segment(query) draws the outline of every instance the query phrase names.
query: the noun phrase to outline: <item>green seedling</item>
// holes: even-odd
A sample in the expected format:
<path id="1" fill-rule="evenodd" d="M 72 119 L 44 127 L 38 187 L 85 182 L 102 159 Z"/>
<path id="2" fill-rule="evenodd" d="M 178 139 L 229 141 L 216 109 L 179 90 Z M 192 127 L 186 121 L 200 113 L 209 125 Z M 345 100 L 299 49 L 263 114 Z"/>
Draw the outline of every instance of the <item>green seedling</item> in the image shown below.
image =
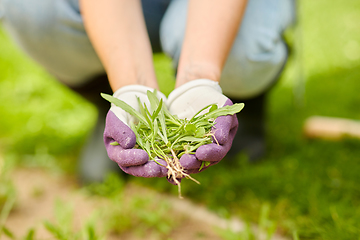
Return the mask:
<path id="1" fill-rule="evenodd" d="M 162 165 L 157 161 L 160 159 L 166 160 L 168 172 L 168 179 L 172 180 L 177 184 L 179 191 L 179 195 L 181 198 L 180 178 L 187 178 L 200 183 L 185 172 L 179 161 L 180 157 L 184 154 L 195 154 L 196 149 L 202 145 L 212 143 L 212 138 L 217 142 L 211 130 L 215 123 L 215 119 L 220 116 L 237 114 L 245 107 L 243 103 L 218 108 L 216 104 L 211 104 L 203 108 L 190 119 L 181 119 L 176 116 L 171 114 L 165 105 L 162 99 L 160 101 L 156 96 L 156 90 L 153 92 L 147 90 L 147 95 L 151 106 L 141 103 L 138 97 L 139 107 L 139 111 L 137 111 L 126 103 L 108 94 L 101 94 L 102 97 L 127 112 L 135 118 L 136 122 L 130 124 L 131 129 L 133 130 L 136 136 L 136 148 L 141 148 L 147 152 L 150 160 Z M 210 162 L 202 162 L 200 170 L 205 166 L 209 166 Z M 113 145 L 118 145 L 117 141 L 110 144 Z M 204 114 L 200 113 L 207 112 Z"/>

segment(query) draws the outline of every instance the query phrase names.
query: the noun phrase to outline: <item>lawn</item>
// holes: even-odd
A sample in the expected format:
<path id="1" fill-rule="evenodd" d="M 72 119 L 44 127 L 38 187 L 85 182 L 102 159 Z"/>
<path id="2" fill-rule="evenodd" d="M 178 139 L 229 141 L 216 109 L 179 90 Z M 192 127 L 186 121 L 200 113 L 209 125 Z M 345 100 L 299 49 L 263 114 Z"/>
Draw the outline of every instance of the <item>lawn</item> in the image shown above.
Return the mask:
<path id="1" fill-rule="evenodd" d="M 226 158 L 217 165 L 194 177 L 202 183 L 198 185 L 186 179 L 182 183 L 183 195 L 206 206 L 222 216 L 238 216 L 250 222 L 257 222 L 265 207 L 269 212 L 269 218 L 272 223 L 277 223 L 277 230 L 286 236 L 302 239 L 359 239 L 360 232 L 360 141 L 355 139 L 345 139 L 340 141 L 308 140 L 303 136 L 303 123 L 309 116 L 318 115 L 356 119 L 360 120 L 360 29 L 360 2 L 356 0 L 339 1 L 312 0 L 301 0 L 299 4 L 299 26 L 286 34 L 293 51 L 287 66 L 279 82 L 271 92 L 268 104 L 267 138 L 268 152 L 264 159 L 256 163 L 249 163 L 244 155 L 239 155 L 232 159 Z M 18 165 L 41 166 L 71 174 L 75 172 L 74 163 L 80 148 L 95 121 L 96 109 L 92 106 L 57 82 L 42 69 L 30 60 L 11 43 L 4 32 L 0 32 L 0 151 L 6 161 Z M 154 58 L 161 89 L 167 94 L 173 89 L 173 83 L 166 81 L 174 76 L 168 57 L 157 54 Z M 170 193 L 176 195 L 177 189 L 162 179 L 146 179 L 130 178 L 130 181 L 151 187 L 157 191 Z M 0 188 L 0 208 L 5 201 L 1 194 L 12 192 L 3 184 Z M 225 239 L 239 239 L 233 235 Z"/>

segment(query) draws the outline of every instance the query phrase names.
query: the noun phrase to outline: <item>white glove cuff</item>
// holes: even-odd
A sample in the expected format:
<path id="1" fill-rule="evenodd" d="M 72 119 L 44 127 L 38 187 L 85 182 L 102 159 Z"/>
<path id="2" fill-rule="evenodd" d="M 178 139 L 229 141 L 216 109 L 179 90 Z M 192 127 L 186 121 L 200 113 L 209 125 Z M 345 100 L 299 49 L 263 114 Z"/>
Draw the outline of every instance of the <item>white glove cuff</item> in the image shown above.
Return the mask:
<path id="1" fill-rule="evenodd" d="M 192 117 L 199 111 L 206 106 L 213 104 L 217 104 L 219 108 L 224 105 L 228 98 L 222 94 L 221 88 L 217 82 L 207 79 L 197 79 L 189 82 L 182 85 L 169 94 L 167 103 L 171 113 L 183 119 Z M 201 114 L 207 113 L 208 109 L 202 112 Z"/>
<path id="2" fill-rule="evenodd" d="M 139 111 L 140 110 L 139 105 L 137 98 L 139 98 L 141 103 L 145 103 L 148 107 L 150 110 L 150 103 L 147 97 L 147 92 L 148 90 L 152 92 L 155 90 L 152 88 L 141 85 L 129 85 L 121 88 L 114 92 L 113 96 L 123 101 L 132 107 L 137 111 Z M 136 119 L 128 113 L 122 109 L 113 104 L 111 104 L 111 106 L 110 110 L 123 122 L 129 126 L 130 121 L 135 123 Z M 157 95 L 158 99 L 163 99 L 164 102 L 166 99 L 165 95 L 159 91 L 157 91 Z"/>
<path id="3" fill-rule="evenodd" d="M 201 87 L 203 86 L 210 87 L 216 91 L 222 94 L 222 90 L 218 82 L 212 81 L 214 80 L 204 79 L 196 79 L 198 80 L 193 80 L 189 82 L 182 85 L 174 90 L 169 94 L 167 102 L 169 106 L 180 96 L 189 90 L 197 87 Z"/>
<path id="4" fill-rule="evenodd" d="M 120 98 L 121 95 L 128 92 L 144 94 L 146 95 L 148 90 L 152 92 L 154 91 L 154 88 L 146 87 L 148 86 L 138 85 L 128 85 L 118 89 L 118 90 L 114 92 L 113 96 L 117 98 Z M 159 91 L 157 91 L 157 97 L 160 99 L 166 99 L 166 96 L 162 93 Z"/>

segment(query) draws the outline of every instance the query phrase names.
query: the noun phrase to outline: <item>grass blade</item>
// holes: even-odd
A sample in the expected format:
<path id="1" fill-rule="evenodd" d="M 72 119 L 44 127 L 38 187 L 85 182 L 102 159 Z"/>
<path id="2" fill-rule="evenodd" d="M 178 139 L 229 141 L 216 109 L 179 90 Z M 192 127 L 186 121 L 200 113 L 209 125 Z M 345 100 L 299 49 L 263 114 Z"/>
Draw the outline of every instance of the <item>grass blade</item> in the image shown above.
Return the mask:
<path id="1" fill-rule="evenodd" d="M 47 231 L 52 234 L 55 239 L 60 240 L 66 240 L 67 238 L 63 232 L 58 228 L 54 225 L 48 221 L 46 220 L 44 223 L 44 225 Z"/>
<path id="2" fill-rule="evenodd" d="M 152 120 L 154 121 L 155 119 L 159 114 L 162 108 L 163 102 L 163 100 L 161 99 L 159 104 L 157 108 L 154 112 L 152 116 Z"/>
<path id="3" fill-rule="evenodd" d="M 140 134 L 139 134 L 137 129 L 134 123 L 133 124 L 131 121 L 130 126 L 136 137 L 136 141 L 141 148 L 145 147 L 144 146 L 143 140 L 140 136 Z"/>
<path id="4" fill-rule="evenodd" d="M 180 141 L 193 142 L 201 142 L 207 139 L 205 138 L 201 138 L 190 136 L 186 136 L 179 139 L 179 143 Z"/>
<path id="5" fill-rule="evenodd" d="M 145 118 L 138 112 L 132 107 L 123 101 L 112 96 L 107 94 L 101 93 L 101 96 L 105 99 L 117 106 L 121 108 L 128 113 L 136 118 L 140 121 L 147 125 L 149 125 L 148 124 Z"/>
<path id="6" fill-rule="evenodd" d="M 140 112 L 147 122 L 148 125 L 146 126 L 152 126 L 152 124 L 150 118 L 149 118 L 147 113 L 145 109 L 146 107 L 145 103 L 144 105 L 143 105 L 139 97 L 137 97 L 138 104 L 139 106 Z"/>
<path id="7" fill-rule="evenodd" d="M 152 134 L 153 134 L 152 138 L 152 142 L 155 142 L 155 139 L 157 135 L 158 131 L 158 126 L 157 119 L 154 119 L 153 126 L 153 130 Z"/>
<path id="8" fill-rule="evenodd" d="M 15 203 L 16 199 L 16 197 L 15 192 L 11 191 L 9 195 L 8 193 L 7 199 L 0 213 L 0 238 L 2 234 L 2 232 L 7 230 L 4 226 L 9 214 L 13 207 Z"/>
<path id="9" fill-rule="evenodd" d="M 235 103 L 237 104 L 225 106 L 214 110 L 204 115 L 207 118 L 216 118 L 220 116 L 231 115 L 235 114 L 241 111 L 244 107 L 244 103 Z"/>
<path id="10" fill-rule="evenodd" d="M 198 111 L 190 120 L 191 123 L 195 118 L 196 120 L 197 117 L 200 113 L 208 108 L 210 108 L 214 105 L 216 104 L 211 104 L 207 106 Z"/>
<path id="11" fill-rule="evenodd" d="M 148 90 L 147 92 L 147 96 L 149 100 L 152 112 L 153 110 L 154 112 L 156 108 L 157 110 L 159 103 L 160 105 L 159 101 L 160 102 L 156 95 L 157 91 L 158 90 L 154 89 L 154 92 L 152 92 Z"/>
<path id="12" fill-rule="evenodd" d="M 0 227 L 0 231 L 2 231 L 8 238 L 16 240 L 15 236 L 14 235 L 9 229 L 4 226 L 1 227 L 1 226 L 0 225 L 1 229 Z"/>
<path id="13" fill-rule="evenodd" d="M 30 229 L 25 237 L 25 240 L 34 240 L 35 238 L 35 230 L 34 229 Z"/>

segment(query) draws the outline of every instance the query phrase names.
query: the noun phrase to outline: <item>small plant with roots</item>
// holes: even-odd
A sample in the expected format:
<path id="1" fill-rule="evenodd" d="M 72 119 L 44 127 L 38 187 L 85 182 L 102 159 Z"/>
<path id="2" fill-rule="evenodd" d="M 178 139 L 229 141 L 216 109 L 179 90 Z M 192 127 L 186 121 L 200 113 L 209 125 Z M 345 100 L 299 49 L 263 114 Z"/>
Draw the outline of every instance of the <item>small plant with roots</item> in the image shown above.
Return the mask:
<path id="1" fill-rule="evenodd" d="M 216 140 L 211 130 L 215 123 L 215 119 L 220 116 L 227 115 L 231 115 L 240 112 L 244 104 L 236 104 L 219 108 L 214 103 L 203 108 L 190 119 L 181 119 L 176 116 L 171 114 L 164 104 L 162 99 L 159 100 L 156 96 L 156 90 L 153 92 L 147 90 L 147 94 L 150 104 L 150 109 L 138 99 L 139 105 L 139 112 L 124 102 L 108 94 L 101 94 L 103 98 L 126 111 L 136 119 L 137 123 L 130 123 L 130 127 L 134 132 L 136 136 L 136 148 L 140 148 L 144 150 L 148 153 L 150 161 L 154 161 L 161 165 L 157 160 L 162 159 L 167 163 L 166 167 L 168 171 L 167 178 L 175 183 L 178 187 L 179 197 L 181 197 L 181 188 L 179 179 L 186 178 L 190 179 L 199 184 L 199 182 L 188 174 L 181 165 L 179 160 L 183 154 L 195 154 L 196 149 L 202 145 L 212 143 L 212 137 Z M 205 166 L 207 166 L 211 163 L 203 161 L 199 171 Z M 208 112 L 204 114 L 199 114 L 204 111 Z M 117 144 L 115 141 L 113 144 Z"/>

